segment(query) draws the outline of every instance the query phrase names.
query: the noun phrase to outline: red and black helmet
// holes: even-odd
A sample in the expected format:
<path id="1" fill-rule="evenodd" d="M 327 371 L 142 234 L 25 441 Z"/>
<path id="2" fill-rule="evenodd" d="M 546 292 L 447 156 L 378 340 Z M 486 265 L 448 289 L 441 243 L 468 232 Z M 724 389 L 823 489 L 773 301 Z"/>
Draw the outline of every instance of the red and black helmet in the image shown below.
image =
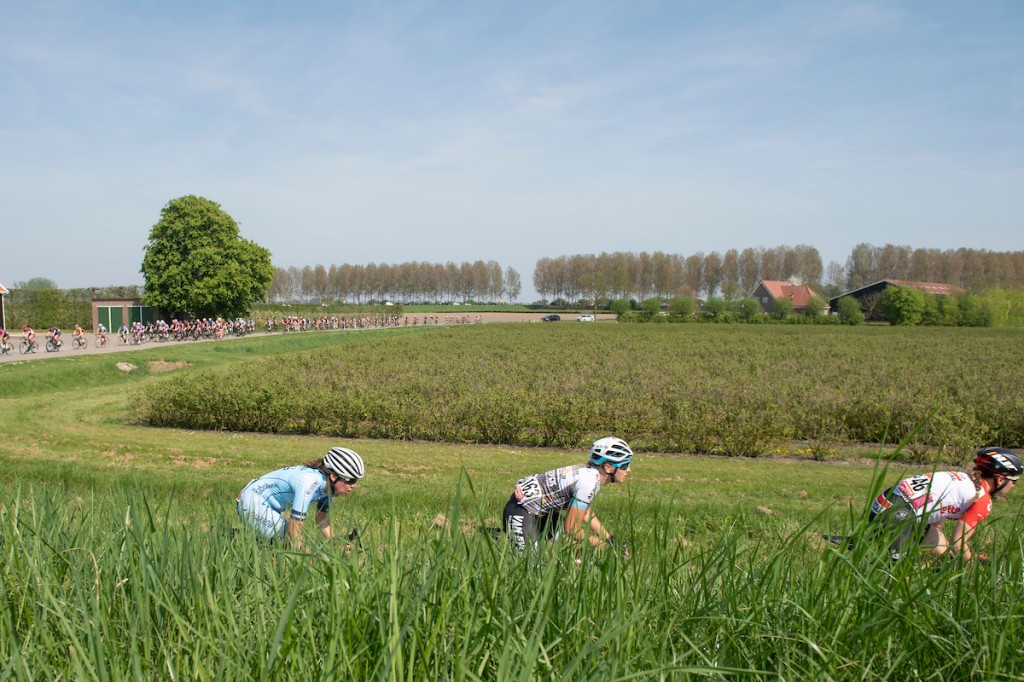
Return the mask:
<path id="1" fill-rule="evenodd" d="M 978 450 L 974 461 L 977 468 L 985 473 L 1004 476 L 1010 480 L 1016 481 L 1024 471 L 1024 465 L 1019 457 L 1011 450 L 999 447 L 986 447 Z"/>

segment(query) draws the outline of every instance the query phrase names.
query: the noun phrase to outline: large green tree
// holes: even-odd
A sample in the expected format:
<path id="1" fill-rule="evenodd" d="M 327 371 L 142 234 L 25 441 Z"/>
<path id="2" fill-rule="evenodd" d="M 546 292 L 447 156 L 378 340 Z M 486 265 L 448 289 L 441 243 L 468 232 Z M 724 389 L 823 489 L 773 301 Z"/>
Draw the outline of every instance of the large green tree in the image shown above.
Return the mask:
<path id="1" fill-rule="evenodd" d="M 920 324 L 926 309 L 926 294 L 920 290 L 908 287 L 891 286 L 886 288 L 882 296 L 882 308 L 886 319 L 893 325 L 916 325 Z"/>
<path id="2" fill-rule="evenodd" d="M 237 223 L 216 203 L 204 198 L 190 195 L 171 200 L 162 210 L 160 219 L 151 230 L 141 269 L 145 279 L 144 300 L 146 304 L 157 307 L 174 316 L 190 315 L 194 317 L 231 316 L 245 314 L 251 303 L 264 299 L 273 276 L 270 252 L 257 244 L 241 237 Z"/>
<path id="3" fill-rule="evenodd" d="M 844 296 L 837 301 L 837 312 L 840 320 L 843 324 L 852 325 L 858 325 L 864 322 L 865 316 L 861 310 L 859 301 L 852 296 Z"/>

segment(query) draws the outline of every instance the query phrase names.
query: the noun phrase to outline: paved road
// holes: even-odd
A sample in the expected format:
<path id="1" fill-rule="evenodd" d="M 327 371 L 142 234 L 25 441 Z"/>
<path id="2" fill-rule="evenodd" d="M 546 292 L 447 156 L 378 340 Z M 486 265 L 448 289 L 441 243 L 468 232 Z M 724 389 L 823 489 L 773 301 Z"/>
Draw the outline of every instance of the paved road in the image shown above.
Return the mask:
<path id="1" fill-rule="evenodd" d="M 136 350 L 151 349 L 170 345 L 204 343 L 219 343 L 235 340 L 232 336 L 223 340 L 148 342 L 141 345 L 122 345 L 117 334 L 109 335 L 107 346 L 100 348 L 96 347 L 95 334 L 87 333 L 88 347 L 76 351 L 71 348 L 71 333 L 61 334 L 64 345 L 62 350 L 57 352 L 45 352 L 45 333 L 39 332 L 36 337 L 40 348 L 33 354 L 20 355 L 18 348 L 22 339 L 21 334 L 13 335 L 11 340 L 13 349 L 10 354 L 0 355 L 0 362 L 39 360 L 49 358 L 115 353 Z M 465 313 L 471 320 L 480 315 L 485 323 L 518 322 L 539 322 L 543 314 L 539 312 L 529 313 L 511 313 L 489 312 L 487 313 Z M 615 315 L 602 313 L 597 315 L 598 320 L 614 319 Z M 414 317 L 422 321 L 424 314 L 408 314 L 410 326 Z M 563 323 L 575 320 L 575 316 L 563 315 Z M 446 314 L 438 314 L 443 326 Z M 263 335 L 259 332 L 251 336 Z"/>
<path id="2" fill-rule="evenodd" d="M 23 355 L 18 350 L 22 339 L 21 335 L 11 337 L 14 348 L 10 354 L 0 355 L 0 362 L 41 360 L 49 358 L 68 357 L 113 353 L 136 350 L 141 350 L 170 345 L 177 345 L 183 343 L 205 343 L 214 341 L 170 341 L 158 343 L 154 342 L 147 342 L 141 345 L 122 345 L 116 334 L 112 337 L 108 337 L 108 342 L 105 347 L 99 348 L 95 346 L 95 336 L 87 333 L 88 347 L 76 350 L 71 349 L 71 334 L 62 334 L 63 348 L 56 352 L 45 352 L 45 335 L 37 333 L 37 341 L 39 348 L 36 352 Z"/>

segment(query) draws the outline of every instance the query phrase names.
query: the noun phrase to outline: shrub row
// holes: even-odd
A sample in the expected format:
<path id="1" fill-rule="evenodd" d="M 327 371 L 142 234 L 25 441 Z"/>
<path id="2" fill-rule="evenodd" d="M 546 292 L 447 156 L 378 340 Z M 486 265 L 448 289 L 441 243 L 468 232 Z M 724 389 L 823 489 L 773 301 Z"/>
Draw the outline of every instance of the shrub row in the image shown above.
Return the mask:
<path id="1" fill-rule="evenodd" d="M 132 401 L 138 420 L 155 426 L 380 438 L 574 447 L 600 434 L 617 433 L 644 450 L 757 456 L 781 441 L 805 441 L 825 453 L 828 445 L 848 442 L 893 443 L 909 438 L 911 450 L 920 454 L 966 453 L 983 443 L 1024 446 L 1024 403 L 1018 383 L 1024 348 L 1015 330 L 655 325 L 495 325 L 384 338 L 255 362 L 239 372 L 195 371 L 151 386 Z"/>

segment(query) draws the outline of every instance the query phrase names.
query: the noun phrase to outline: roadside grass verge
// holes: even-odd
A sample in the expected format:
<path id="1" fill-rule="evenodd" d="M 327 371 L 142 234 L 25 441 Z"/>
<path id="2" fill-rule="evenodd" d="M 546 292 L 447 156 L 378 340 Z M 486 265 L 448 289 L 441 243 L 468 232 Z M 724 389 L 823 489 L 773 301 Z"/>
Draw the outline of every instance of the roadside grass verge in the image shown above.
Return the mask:
<path id="1" fill-rule="evenodd" d="M 226 368 L 241 361 L 280 356 L 305 351 L 369 341 L 384 335 L 391 337 L 428 332 L 427 328 L 412 329 L 369 330 L 260 335 L 222 341 L 205 341 L 166 345 L 155 342 L 130 350 L 109 354 L 75 356 L 69 352 L 59 357 L 0 363 L 0 399 L 27 397 L 50 391 L 83 391 L 111 385 L 131 386 L 149 375 L 149 363 L 157 361 L 167 363 L 184 362 L 196 369 Z M 136 366 L 130 373 L 117 369 L 117 363 L 130 363 Z"/>

